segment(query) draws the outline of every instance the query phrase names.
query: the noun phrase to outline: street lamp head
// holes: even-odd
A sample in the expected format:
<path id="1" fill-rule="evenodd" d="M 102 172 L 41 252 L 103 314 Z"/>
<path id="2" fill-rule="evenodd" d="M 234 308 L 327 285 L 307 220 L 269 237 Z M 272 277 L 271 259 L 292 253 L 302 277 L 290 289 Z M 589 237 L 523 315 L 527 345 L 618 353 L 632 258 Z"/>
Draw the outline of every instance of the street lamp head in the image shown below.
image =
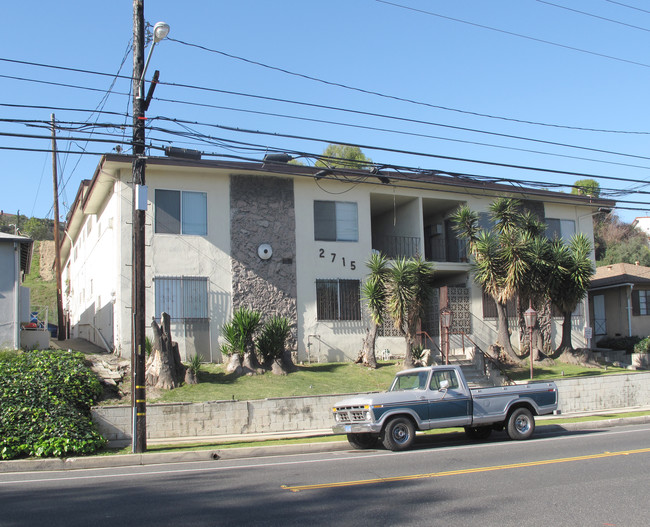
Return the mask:
<path id="1" fill-rule="evenodd" d="M 168 34 L 170 30 L 170 26 L 164 22 L 158 22 L 154 25 L 153 32 L 153 43 L 157 43 L 164 39 Z"/>
<path id="2" fill-rule="evenodd" d="M 536 325 L 537 317 L 537 312 L 531 307 L 530 306 L 528 310 L 525 311 L 524 316 L 525 321 L 526 325 L 527 328 L 532 329 Z"/>
<path id="3" fill-rule="evenodd" d="M 447 329 L 451 327 L 452 319 L 452 313 L 450 309 L 448 308 L 444 308 L 440 311 L 441 323 L 443 327 L 443 328 L 447 328 Z"/>

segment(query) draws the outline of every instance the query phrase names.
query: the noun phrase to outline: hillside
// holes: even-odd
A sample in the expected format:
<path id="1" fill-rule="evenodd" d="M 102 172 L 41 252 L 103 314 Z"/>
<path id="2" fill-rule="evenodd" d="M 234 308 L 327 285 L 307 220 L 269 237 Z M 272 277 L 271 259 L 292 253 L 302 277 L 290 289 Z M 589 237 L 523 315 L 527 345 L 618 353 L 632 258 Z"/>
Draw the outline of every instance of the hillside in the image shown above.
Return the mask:
<path id="1" fill-rule="evenodd" d="M 34 242 L 34 251 L 30 274 L 27 276 L 23 285 L 30 288 L 31 305 L 33 308 L 47 306 L 49 322 L 56 324 L 57 316 L 56 282 L 55 282 L 53 269 L 54 255 L 54 242 L 50 241 Z"/>

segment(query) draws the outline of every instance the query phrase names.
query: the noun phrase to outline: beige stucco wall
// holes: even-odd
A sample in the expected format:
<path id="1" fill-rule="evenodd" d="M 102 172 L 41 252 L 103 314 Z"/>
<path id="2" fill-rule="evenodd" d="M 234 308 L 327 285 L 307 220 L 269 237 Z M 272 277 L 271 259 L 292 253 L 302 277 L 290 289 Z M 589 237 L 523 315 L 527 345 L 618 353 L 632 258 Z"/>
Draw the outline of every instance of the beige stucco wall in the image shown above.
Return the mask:
<path id="1" fill-rule="evenodd" d="M 230 224 L 229 178 L 220 174 L 210 173 L 203 170 L 175 167 L 157 167 L 149 172 L 155 174 L 150 178 L 148 216 L 146 236 L 148 241 L 146 260 L 150 265 L 147 270 L 147 283 L 152 285 L 147 294 L 147 322 L 154 316 L 160 317 L 160 313 L 154 313 L 155 307 L 153 280 L 155 276 L 200 276 L 209 278 L 208 293 L 208 309 L 210 316 L 210 341 L 213 360 L 219 361 L 220 357 L 218 340 L 221 326 L 229 319 L 231 299 Z M 207 226 L 207 236 L 171 234 L 158 234 L 153 232 L 155 189 L 195 191 L 207 193 Z M 179 338 L 179 349 L 182 359 L 186 359 L 184 342 Z"/>
<path id="2" fill-rule="evenodd" d="M 120 298 L 120 246 L 118 242 L 120 231 L 120 220 L 119 213 L 121 196 L 118 192 L 112 195 L 97 214 L 86 215 L 81 229 L 73 241 L 68 260 L 64 265 L 63 275 L 64 307 L 70 314 L 72 337 L 85 339 L 104 347 L 104 338 L 107 342 L 112 343 L 115 326 L 115 310 L 120 310 L 120 303 L 124 303 L 124 298 Z"/>
<path id="3" fill-rule="evenodd" d="M 307 360 L 308 349 L 311 359 L 337 361 L 354 359 L 361 346 L 367 321 L 318 321 L 316 309 L 316 279 L 363 279 L 366 273 L 365 264 L 371 253 L 370 205 L 368 192 L 364 187 L 330 181 L 322 181 L 317 184 L 312 178 L 299 178 L 294 181 L 296 219 L 296 254 L 298 321 L 298 360 Z M 353 242 L 314 241 L 313 200 L 357 202 L 359 241 Z"/>

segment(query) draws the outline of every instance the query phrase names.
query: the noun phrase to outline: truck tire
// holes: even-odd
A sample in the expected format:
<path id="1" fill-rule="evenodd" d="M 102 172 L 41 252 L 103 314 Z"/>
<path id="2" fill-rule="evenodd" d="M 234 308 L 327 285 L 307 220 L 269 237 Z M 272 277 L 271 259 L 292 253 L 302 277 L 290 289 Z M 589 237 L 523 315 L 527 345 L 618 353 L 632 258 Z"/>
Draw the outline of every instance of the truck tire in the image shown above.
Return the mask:
<path id="1" fill-rule="evenodd" d="M 390 420 L 385 427 L 383 435 L 383 444 L 386 449 L 393 451 L 400 451 L 408 449 L 413 443 L 415 436 L 415 427 L 410 419 L 403 417 L 398 417 Z"/>
<path id="2" fill-rule="evenodd" d="M 353 434 L 347 434 L 348 441 L 353 448 L 361 450 L 375 448 L 377 445 L 379 440 L 378 435 L 374 434 L 366 433 L 355 433 Z"/>
<path id="3" fill-rule="evenodd" d="M 516 408 L 510 415 L 507 421 L 506 428 L 507 433 L 510 439 L 515 440 L 524 440 L 528 439 L 533 435 L 535 428 L 535 423 L 533 415 L 527 408 Z"/>
<path id="4" fill-rule="evenodd" d="M 466 427 L 464 428 L 466 436 L 471 439 L 482 440 L 487 439 L 491 435 L 492 431 L 492 426 L 477 426 L 475 427 Z"/>

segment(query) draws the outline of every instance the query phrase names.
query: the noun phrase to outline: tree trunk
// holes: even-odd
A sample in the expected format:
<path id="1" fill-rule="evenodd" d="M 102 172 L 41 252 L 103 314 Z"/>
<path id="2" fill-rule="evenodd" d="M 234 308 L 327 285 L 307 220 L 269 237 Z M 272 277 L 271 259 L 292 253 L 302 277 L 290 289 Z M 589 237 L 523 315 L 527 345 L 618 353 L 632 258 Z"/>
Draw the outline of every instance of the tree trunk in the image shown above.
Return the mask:
<path id="1" fill-rule="evenodd" d="M 375 351 L 376 339 L 377 338 L 378 326 L 377 324 L 373 323 L 370 328 L 367 332 L 364 341 L 362 353 L 362 363 L 366 366 L 376 370 L 377 367 L 377 363 Z"/>
<path id="2" fill-rule="evenodd" d="M 185 379 L 184 380 L 186 385 L 193 385 L 198 384 L 198 379 L 191 369 L 187 368 L 185 375 Z"/>
<path id="3" fill-rule="evenodd" d="M 291 349 L 285 349 L 282 356 L 281 361 L 282 369 L 287 373 L 289 373 L 297 371 L 297 368 L 293 361 L 291 354 Z"/>
<path id="4" fill-rule="evenodd" d="M 274 359 L 271 365 L 271 372 L 276 375 L 286 375 L 289 373 L 288 372 L 285 367 L 284 362 L 282 359 Z"/>
<path id="5" fill-rule="evenodd" d="M 173 342 L 170 329 L 170 318 L 168 314 L 163 312 L 161 315 L 161 324 L 159 327 L 154 318 L 151 324 L 154 336 L 152 344 L 152 351 L 146 366 L 146 385 L 164 389 L 172 389 L 181 385 L 185 377 L 185 367 L 181 361 L 177 343 Z"/>
<path id="6" fill-rule="evenodd" d="M 233 373 L 237 376 L 241 376 L 243 372 L 242 367 L 241 356 L 237 353 L 233 353 L 228 356 L 228 363 L 226 367 L 226 373 L 229 374 L 233 374 Z"/>
<path id="7" fill-rule="evenodd" d="M 556 357 L 557 356 L 567 352 L 573 352 L 572 340 L 571 331 L 572 327 L 571 312 L 563 312 L 562 339 L 560 345 L 555 352 Z"/>
<path id="8" fill-rule="evenodd" d="M 415 367 L 415 363 L 413 358 L 413 354 L 412 350 L 416 342 L 416 338 L 417 324 L 414 330 L 409 324 L 408 331 L 404 334 L 406 343 L 406 349 L 404 361 L 404 368 L 409 369 Z"/>
<path id="9" fill-rule="evenodd" d="M 245 375 L 256 375 L 264 371 L 256 355 L 254 342 L 253 342 L 252 337 L 246 344 L 243 358 L 242 363 L 242 368 Z"/>
<path id="10" fill-rule="evenodd" d="M 507 314 L 505 304 L 496 301 L 496 306 L 498 319 L 497 338 L 497 345 L 499 345 L 506 354 L 508 358 L 516 364 L 520 364 L 522 361 L 513 350 L 510 339 Z"/>

